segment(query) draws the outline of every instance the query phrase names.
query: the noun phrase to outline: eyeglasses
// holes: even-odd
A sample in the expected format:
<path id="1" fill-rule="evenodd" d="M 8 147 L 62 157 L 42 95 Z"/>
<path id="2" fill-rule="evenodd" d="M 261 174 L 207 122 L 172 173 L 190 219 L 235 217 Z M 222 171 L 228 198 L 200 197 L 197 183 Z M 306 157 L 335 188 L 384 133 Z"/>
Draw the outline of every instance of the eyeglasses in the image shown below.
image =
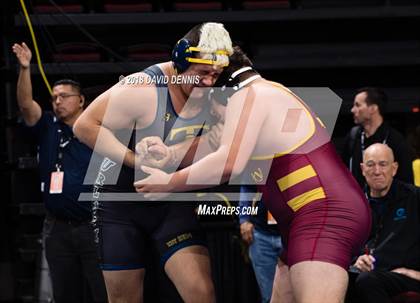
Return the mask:
<path id="1" fill-rule="evenodd" d="M 60 94 L 56 95 L 52 95 L 51 98 L 51 102 L 56 102 L 56 101 L 59 97 L 61 100 L 65 100 L 69 98 L 70 97 L 76 96 L 80 96 L 80 94 Z"/>

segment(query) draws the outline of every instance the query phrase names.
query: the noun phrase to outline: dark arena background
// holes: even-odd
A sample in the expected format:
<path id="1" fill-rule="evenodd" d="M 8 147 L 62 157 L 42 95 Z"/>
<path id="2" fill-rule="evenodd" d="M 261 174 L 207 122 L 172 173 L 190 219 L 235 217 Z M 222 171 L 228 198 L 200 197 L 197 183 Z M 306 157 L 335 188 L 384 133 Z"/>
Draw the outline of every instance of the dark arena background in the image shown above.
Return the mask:
<path id="1" fill-rule="evenodd" d="M 357 89 L 365 86 L 381 87 L 389 97 L 386 121 L 403 134 L 413 153 L 418 139 L 415 133 L 420 124 L 420 0 L 281 0 L 255 1 L 228 0 L 216 1 L 120 0 L 24 0 L 33 28 L 45 74 L 50 83 L 62 78 L 70 78 L 81 82 L 89 102 L 116 83 L 121 75 L 127 75 L 159 62 L 170 60 L 173 46 L 193 25 L 209 21 L 223 23 L 234 41 L 246 51 L 263 77 L 283 84 L 288 87 L 329 87 L 343 100 L 333 135 L 333 141 L 338 151 L 343 148 L 344 138 L 354 124 L 351 109 Z M 25 129 L 16 101 L 16 89 L 19 65 L 12 51 L 12 44 L 25 42 L 32 51 L 31 69 L 33 98 L 38 101 L 43 109 L 51 110 L 48 90 L 39 71 L 32 37 L 19 0 L 4 0 L 0 5 L 1 46 L 0 51 L 0 102 L 1 106 L 0 151 L 1 189 L 0 206 L 0 302 L 52 302 L 51 290 L 48 285 L 48 271 L 42 256 L 42 227 L 45 211 L 40 191 L 38 171 L 36 141 Z M 206 232 L 211 261 L 217 302 L 260 302 L 258 287 L 247 252 L 247 247 L 241 240 L 237 216 L 222 215 L 199 218 Z M 157 286 L 171 282 L 151 268 L 145 282 L 145 302 L 170 302 L 162 296 L 176 290 L 170 287 L 162 289 Z M 86 283 L 85 302 L 93 302 Z"/>

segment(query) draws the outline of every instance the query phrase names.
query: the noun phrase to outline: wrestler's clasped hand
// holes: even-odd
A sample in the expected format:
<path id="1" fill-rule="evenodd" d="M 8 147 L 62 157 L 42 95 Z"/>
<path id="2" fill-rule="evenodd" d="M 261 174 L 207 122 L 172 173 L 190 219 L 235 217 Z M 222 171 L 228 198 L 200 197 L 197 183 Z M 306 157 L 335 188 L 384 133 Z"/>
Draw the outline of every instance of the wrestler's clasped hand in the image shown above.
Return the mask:
<path id="1" fill-rule="evenodd" d="M 149 175 L 149 176 L 141 180 L 134 182 L 134 186 L 137 192 L 141 193 L 145 193 L 144 196 L 146 199 L 153 200 L 157 200 L 162 199 L 168 196 L 172 189 L 169 182 L 173 174 L 168 174 L 162 170 L 145 166 L 141 166 L 141 170 Z"/>
<path id="2" fill-rule="evenodd" d="M 144 138 L 138 143 L 137 143 L 135 148 L 136 154 L 136 167 L 140 167 L 141 165 L 157 168 L 165 168 L 171 159 L 171 155 L 169 149 L 163 142 L 161 138 L 156 136 L 152 136 Z"/>

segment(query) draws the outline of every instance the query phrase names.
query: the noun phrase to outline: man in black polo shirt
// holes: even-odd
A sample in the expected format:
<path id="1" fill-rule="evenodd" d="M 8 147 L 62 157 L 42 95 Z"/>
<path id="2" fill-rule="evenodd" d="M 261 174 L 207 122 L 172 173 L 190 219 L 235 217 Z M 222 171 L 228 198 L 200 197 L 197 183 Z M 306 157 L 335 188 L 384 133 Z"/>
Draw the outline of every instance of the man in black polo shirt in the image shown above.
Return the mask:
<path id="1" fill-rule="evenodd" d="M 39 144 L 39 164 L 41 180 L 41 189 L 47 213 L 44 223 L 45 250 L 52 281 L 55 303 L 69 302 L 70 303 L 83 302 L 85 281 L 87 281 L 94 302 L 106 302 L 107 298 L 103 278 L 99 269 L 91 222 L 91 204 L 87 202 L 78 202 L 79 192 L 85 192 L 90 190 L 84 187 L 83 182 L 92 152 L 87 146 L 83 144 L 73 135 L 72 126 L 84 109 L 85 99 L 81 92 L 80 84 L 72 80 L 61 80 L 54 83 L 51 98 L 52 106 L 54 113 L 43 111 L 38 103 L 33 100 L 30 73 L 31 52 L 26 43 L 12 45 L 20 65 L 20 69 L 17 87 L 17 98 L 19 107 L 25 122 L 32 132 L 37 136 Z"/>
<path id="2" fill-rule="evenodd" d="M 404 137 L 397 131 L 384 121 L 384 115 L 386 111 L 387 97 L 383 91 L 377 88 L 369 87 L 358 89 L 351 111 L 355 122 L 357 126 L 353 127 L 347 136 L 342 156 L 344 161 L 362 188 L 365 186 L 365 180 L 361 171 L 360 164 L 363 160 L 363 152 L 371 145 L 375 143 L 382 143 L 388 145 L 393 151 L 396 160 L 399 164 L 399 168 L 396 177 L 399 180 L 413 184 L 412 157 Z"/>

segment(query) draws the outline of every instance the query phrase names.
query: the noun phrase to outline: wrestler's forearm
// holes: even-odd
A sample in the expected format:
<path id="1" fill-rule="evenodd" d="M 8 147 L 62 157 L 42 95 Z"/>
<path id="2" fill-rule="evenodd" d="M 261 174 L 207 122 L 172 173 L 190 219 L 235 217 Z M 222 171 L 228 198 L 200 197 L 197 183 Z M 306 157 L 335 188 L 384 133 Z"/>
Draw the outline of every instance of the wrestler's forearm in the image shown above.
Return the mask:
<path id="1" fill-rule="evenodd" d="M 120 142 L 110 130 L 104 127 L 101 127 L 100 132 L 100 139 L 96 141 L 95 148 L 95 152 L 99 153 L 108 158 L 119 163 L 123 162 L 123 164 L 129 167 L 133 168 L 136 166 L 135 159 L 135 153 L 126 146 Z"/>
<path id="2" fill-rule="evenodd" d="M 134 152 L 129 149 L 120 142 L 114 135 L 110 130 L 102 126 L 93 124 L 87 124 L 77 120 L 73 129 L 74 133 L 78 139 L 92 149 L 97 153 L 107 157 L 112 160 L 120 163 L 122 162 L 126 165 L 130 167 L 135 167 L 135 156 Z"/>
<path id="3" fill-rule="evenodd" d="M 226 162 L 226 156 L 227 148 L 221 146 L 217 151 L 208 155 L 192 165 L 174 173 L 170 183 L 171 190 L 177 192 L 188 191 L 212 187 L 219 185 L 229 180 L 232 175 L 236 176 L 238 172 L 234 172 L 232 160 Z"/>
<path id="4" fill-rule="evenodd" d="M 209 136 L 210 136 L 210 132 L 207 133 L 195 139 L 197 140 L 194 140 L 192 148 L 194 149 L 194 155 L 193 153 L 194 158 L 191 160 L 199 160 L 212 153 L 216 151 L 218 147 L 218 145 L 214 148 L 211 147 Z M 187 165 L 191 165 L 192 161 Z M 219 141 L 218 144 L 220 143 Z"/>

